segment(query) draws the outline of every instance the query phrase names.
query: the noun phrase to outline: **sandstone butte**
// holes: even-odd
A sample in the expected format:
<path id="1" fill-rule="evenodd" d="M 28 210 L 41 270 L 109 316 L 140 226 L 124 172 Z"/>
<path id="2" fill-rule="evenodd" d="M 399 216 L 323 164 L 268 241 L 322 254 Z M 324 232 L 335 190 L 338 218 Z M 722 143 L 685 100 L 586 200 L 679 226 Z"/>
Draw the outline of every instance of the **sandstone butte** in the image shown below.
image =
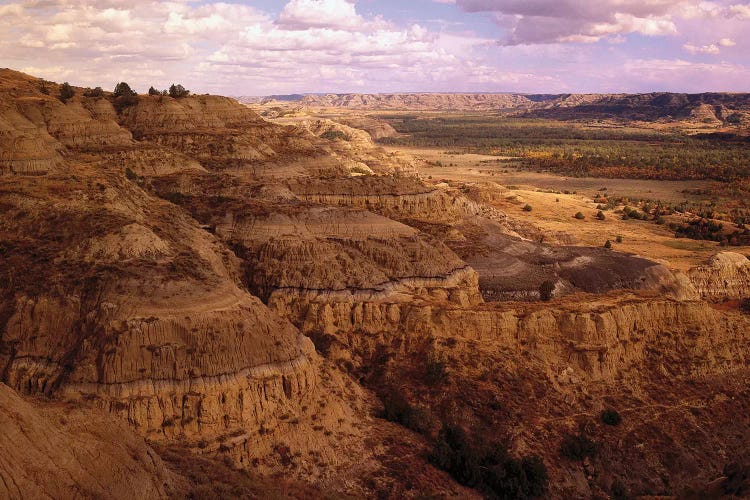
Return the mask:
<path id="1" fill-rule="evenodd" d="M 428 458 L 443 423 L 456 422 L 479 441 L 503 440 L 511 456 L 539 455 L 549 472 L 548 498 L 606 498 L 615 483 L 639 495 L 705 491 L 726 480 L 727 464 L 747 463 L 750 438 L 750 318 L 711 304 L 750 294 L 750 262 L 743 256 L 725 252 L 685 274 L 640 257 L 578 247 L 535 244 L 530 229 L 456 187 L 427 185 L 415 174 L 413 158 L 379 150 L 366 130 L 389 133 L 374 123 L 305 119 L 283 124 L 269 122 L 230 98 L 145 96 L 117 113 L 110 97 L 84 97 L 81 88 L 66 104 L 55 98 L 58 87 L 15 71 L 0 71 L 0 498 L 117 498 L 318 496 L 481 497 L 481 492 L 461 485 Z M 560 441 L 582 428 L 599 444 L 597 457 L 580 463 L 559 457 Z M 383 418 L 383 404 L 396 394 L 407 400 L 417 420 L 406 427 Z M 557 284 L 553 302 L 524 301 L 548 278 Z M 604 408 L 617 408 L 624 421 L 617 427 L 602 426 L 598 417 Z M 442 378 L 436 386 L 426 367 L 437 366 Z M 486 302 L 494 294 L 510 300 Z"/>

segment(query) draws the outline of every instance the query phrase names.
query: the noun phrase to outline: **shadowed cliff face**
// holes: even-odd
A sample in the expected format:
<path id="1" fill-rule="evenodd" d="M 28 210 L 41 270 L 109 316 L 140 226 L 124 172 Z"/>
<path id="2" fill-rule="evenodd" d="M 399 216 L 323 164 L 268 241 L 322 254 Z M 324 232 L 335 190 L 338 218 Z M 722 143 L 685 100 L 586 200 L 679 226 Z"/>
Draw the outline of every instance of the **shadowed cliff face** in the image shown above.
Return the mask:
<path id="1" fill-rule="evenodd" d="M 461 420 L 477 437 L 494 436 L 509 441 L 513 453 L 541 455 L 550 470 L 553 495 L 582 498 L 606 492 L 615 477 L 637 492 L 656 487 L 644 464 L 652 464 L 672 490 L 689 479 L 677 466 L 685 462 L 696 479 L 707 482 L 746 437 L 746 391 L 730 382 L 747 371 L 750 325 L 745 317 L 682 298 L 717 297 L 722 286 L 738 296 L 747 288 L 746 266 L 728 255 L 691 274 L 695 288 L 652 261 L 602 250 L 537 244 L 523 226 L 457 187 L 430 187 L 409 173 L 412 160 L 380 151 L 365 133 L 327 120 L 272 124 L 230 99 L 208 96 L 179 99 L 152 95 L 116 113 L 108 96 L 87 99 L 79 94 L 65 104 L 40 92 L 38 79 L 0 70 L 0 378 L 3 409 L 25 404 L 19 397 L 47 397 L 120 422 L 165 450 L 178 444 L 198 456 L 262 474 L 281 473 L 324 489 L 357 496 L 476 495 L 427 462 L 441 424 Z M 596 430 L 606 447 L 589 471 L 554 454 L 563 434 L 606 406 L 623 408 L 628 420 L 620 439 L 635 446 L 653 437 L 659 444 L 638 453 Z M 418 434 L 378 418 L 381 396 L 394 387 L 428 412 Z M 542 279 L 555 279 L 559 298 L 551 303 L 485 303 L 500 297 L 531 299 Z M 121 489 L 162 497 L 172 485 L 143 480 L 138 486 L 124 480 Z M 726 433 L 706 431 L 705 444 L 681 447 L 670 445 L 716 423 L 731 425 Z M 424 382 L 425 369 L 439 359 L 448 377 L 436 386 Z M 144 471 L 112 451 L 112 461 L 162 478 L 158 460 Z M 706 410 L 680 430 L 672 411 L 686 419 L 694 405 Z M 25 465 L 5 475 L 24 475 Z M 101 494 L 117 496 L 120 485 Z M 70 470 L 88 467 L 79 459 Z M 620 450 L 629 463 L 617 462 Z"/>

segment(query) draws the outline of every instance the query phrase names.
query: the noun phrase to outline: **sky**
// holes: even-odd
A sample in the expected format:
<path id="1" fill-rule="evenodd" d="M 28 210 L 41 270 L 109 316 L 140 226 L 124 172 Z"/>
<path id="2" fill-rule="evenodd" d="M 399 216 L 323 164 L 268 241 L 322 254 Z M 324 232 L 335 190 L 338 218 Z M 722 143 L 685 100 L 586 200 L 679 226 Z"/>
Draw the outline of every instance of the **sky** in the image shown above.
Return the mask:
<path id="1" fill-rule="evenodd" d="M 152 85 L 161 89 L 178 82 L 194 92 L 241 96 L 301 93 L 483 92 L 570 93 L 750 91 L 750 3 L 734 0 L 267 0 L 241 2 L 116 0 L 50 0 L 0 1 L 0 65 L 55 81 L 109 89 L 122 80 L 141 93 Z"/>

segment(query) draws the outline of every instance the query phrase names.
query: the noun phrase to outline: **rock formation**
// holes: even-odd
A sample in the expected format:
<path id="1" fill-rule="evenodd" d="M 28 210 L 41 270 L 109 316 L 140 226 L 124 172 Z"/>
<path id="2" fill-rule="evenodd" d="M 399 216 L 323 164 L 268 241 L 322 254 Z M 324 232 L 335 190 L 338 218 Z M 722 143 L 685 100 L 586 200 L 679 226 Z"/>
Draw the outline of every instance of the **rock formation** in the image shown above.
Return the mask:
<path id="1" fill-rule="evenodd" d="M 742 254 L 731 252 L 720 252 L 711 258 L 709 263 L 689 269 L 688 276 L 702 297 L 708 300 L 732 299 L 750 297 L 750 260 Z"/>
<path id="2" fill-rule="evenodd" d="M 706 485 L 723 466 L 723 452 L 739 452 L 746 429 L 746 390 L 731 382 L 745 377 L 750 349 L 750 320 L 735 311 L 721 311 L 695 299 L 748 294 L 747 258 L 721 253 L 710 264 L 689 272 L 694 287 L 655 262 L 606 250 L 544 244 L 468 186 L 428 185 L 409 170 L 414 160 L 380 150 L 367 132 L 330 120 L 299 116 L 271 123 L 229 98 L 140 96 L 138 102 L 116 111 L 108 97 L 75 96 L 65 104 L 41 92 L 38 79 L 0 70 L 0 380 L 0 419 L 6 432 L 0 442 L 11 461 L 0 461 L 5 496 L 66 496 L 76 487 L 92 496 L 161 496 L 185 493 L 188 479 L 166 470 L 157 453 L 186 471 L 202 460 L 220 460 L 223 467 L 288 477 L 327 491 L 362 497 L 382 494 L 472 497 L 479 494 L 456 484 L 426 459 L 442 425 L 458 420 L 480 436 L 507 438 L 512 454 L 540 454 L 551 472 L 550 494 L 563 498 L 602 495 L 615 475 L 642 493 L 654 483 L 635 476 L 651 463 L 665 485 L 687 481 L 681 464 Z M 665 453 L 666 446 L 625 450 L 635 474 L 617 462 L 618 442 L 601 435 L 603 456 L 584 473 L 578 465 L 560 461 L 555 452 L 564 433 L 609 403 L 627 411 L 627 440 L 647 441 L 650 433 L 676 439 L 729 421 L 727 435 L 707 430 L 706 443 Z M 378 417 L 388 389 L 417 404 L 412 432 Z M 556 282 L 552 303 L 533 301 L 543 280 Z M 655 408 L 694 419 L 678 428 Z M 487 96 L 466 102 L 524 101 L 532 97 Z M 48 475 L 50 486 L 30 483 L 36 470 Z M 106 473 L 89 453 L 100 453 L 112 469 Z M 705 410 L 688 417 L 697 399 Z M 174 460 L 174 446 L 186 451 Z M 704 461 L 703 471 L 689 464 Z"/>

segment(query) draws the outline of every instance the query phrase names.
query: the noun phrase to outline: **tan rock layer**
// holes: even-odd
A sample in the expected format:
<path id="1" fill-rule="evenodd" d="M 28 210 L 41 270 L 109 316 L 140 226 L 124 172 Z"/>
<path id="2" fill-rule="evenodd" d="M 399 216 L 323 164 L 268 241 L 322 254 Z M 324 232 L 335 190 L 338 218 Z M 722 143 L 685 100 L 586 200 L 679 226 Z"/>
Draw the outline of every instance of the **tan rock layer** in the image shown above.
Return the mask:
<path id="1" fill-rule="evenodd" d="M 715 255 L 707 264 L 695 267 L 688 271 L 688 276 L 701 297 L 710 300 L 718 300 L 726 298 L 732 299 L 750 297 L 750 260 L 742 254 L 731 252 L 722 252 Z"/>

